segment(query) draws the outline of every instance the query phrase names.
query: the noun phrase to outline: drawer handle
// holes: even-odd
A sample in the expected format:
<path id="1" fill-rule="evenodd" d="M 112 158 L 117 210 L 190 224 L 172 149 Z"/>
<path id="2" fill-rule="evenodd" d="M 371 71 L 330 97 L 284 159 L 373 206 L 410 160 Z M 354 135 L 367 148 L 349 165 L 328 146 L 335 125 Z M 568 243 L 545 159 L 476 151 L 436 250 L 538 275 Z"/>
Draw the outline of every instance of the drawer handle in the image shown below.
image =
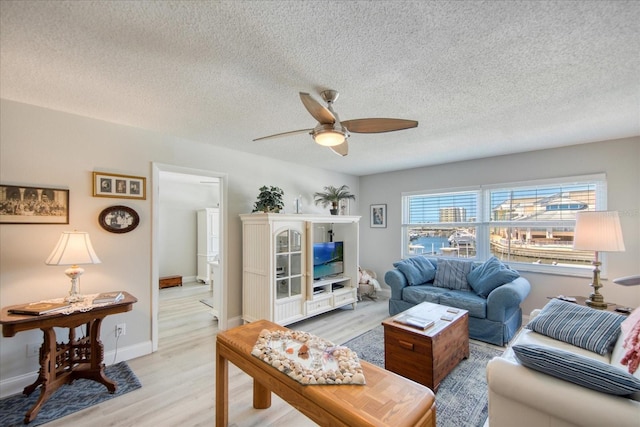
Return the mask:
<path id="1" fill-rule="evenodd" d="M 402 348 L 413 351 L 414 347 L 414 344 L 412 343 L 400 340 L 399 339 L 399 344 Z"/>

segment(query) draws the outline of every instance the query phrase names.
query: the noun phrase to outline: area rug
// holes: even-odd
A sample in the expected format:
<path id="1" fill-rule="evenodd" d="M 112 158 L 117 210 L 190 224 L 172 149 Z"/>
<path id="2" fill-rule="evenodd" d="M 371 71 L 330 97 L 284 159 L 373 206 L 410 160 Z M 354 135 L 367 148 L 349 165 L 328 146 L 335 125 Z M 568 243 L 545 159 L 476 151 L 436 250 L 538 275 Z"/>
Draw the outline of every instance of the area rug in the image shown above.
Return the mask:
<path id="1" fill-rule="evenodd" d="M 436 427 L 482 427 L 488 415 L 487 387 L 485 370 L 487 362 L 495 356 L 502 354 L 503 350 L 474 340 L 470 340 L 470 357 L 459 364 L 441 383 L 436 396 Z M 384 333 L 382 325 L 377 327 L 343 344 L 357 353 L 360 359 L 384 368 Z"/>
<path id="2" fill-rule="evenodd" d="M 125 361 L 106 367 L 105 372 L 108 378 L 116 382 L 118 388 L 114 394 L 110 394 L 105 386 L 92 380 L 80 379 L 61 387 L 44 403 L 35 419 L 27 425 L 31 427 L 38 426 L 108 400 L 122 395 L 141 387 L 141 383 Z M 39 388 L 29 396 L 21 394 L 10 396 L 0 400 L 0 420 L 2 427 L 18 427 L 24 426 L 23 421 L 26 413 L 36 402 L 40 394 Z"/>

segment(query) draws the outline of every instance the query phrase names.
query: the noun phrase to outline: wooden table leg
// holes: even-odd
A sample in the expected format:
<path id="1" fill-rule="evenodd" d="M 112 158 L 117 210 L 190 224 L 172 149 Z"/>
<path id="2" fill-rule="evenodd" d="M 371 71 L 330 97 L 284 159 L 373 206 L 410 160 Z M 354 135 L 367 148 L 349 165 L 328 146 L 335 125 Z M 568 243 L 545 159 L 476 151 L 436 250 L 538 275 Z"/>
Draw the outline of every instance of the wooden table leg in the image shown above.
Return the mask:
<path id="1" fill-rule="evenodd" d="M 40 367 L 37 380 L 29 386 L 25 387 L 23 393 L 28 396 L 35 391 L 39 385 L 41 385 L 40 394 L 35 404 L 27 412 L 24 419 L 25 424 L 31 422 L 37 415 L 42 406 L 54 391 L 61 385 L 62 381 L 56 381 L 56 336 L 53 328 L 43 329 L 44 338 L 40 354 Z"/>
<path id="2" fill-rule="evenodd" d="M 216 391 L 216 427 L 226 427 L 228 423 L 228 361 L 225 357 L 221 355 L 220 345 L 216 343 L 216 379 L 215 383 Z"/>
<path id="3" fill-rule="evenodd" d="M 253 407 L 256 409 L 265 409 L 271 407 L 271 391 L 265 386 L 254 379 L 253 384 Z"/>
<path id="4" fill-rule="evenodd" d="M 115 393 L 117 387 L 116 383 L 105 375 L 105 366 L 103 362 L 104 354 L 104 348 L 100 338 L 100 331 L 102 318 L 97 318 L 87 323 L 87 333 L 89 337 L 90 354 L 88 363 L 89 367 L 81 369 L 73 370 L 73 376 L 75 379 L 80 378 L 92 380 L 104 385 L 111 394 Z M 76 342 L 75 337 L 72 337 L 70 332 L 70 340 Z"/>

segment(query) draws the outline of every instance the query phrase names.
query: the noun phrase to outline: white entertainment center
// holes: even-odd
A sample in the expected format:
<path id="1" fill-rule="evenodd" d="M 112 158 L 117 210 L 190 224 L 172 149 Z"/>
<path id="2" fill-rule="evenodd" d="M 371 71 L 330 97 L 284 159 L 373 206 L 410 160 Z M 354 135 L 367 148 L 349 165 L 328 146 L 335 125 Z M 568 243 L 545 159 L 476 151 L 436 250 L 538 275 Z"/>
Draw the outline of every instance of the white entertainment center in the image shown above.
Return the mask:
<path id="1" fill-rule="evenodd" d="M 318 314 L 350 304 L 356 308 L 359 249 L 359 216 L 288 214 L 255 213 L 240 215 L 243 228 L 243 321 L 249 323 L 263 318 L 283 326 Z M 342 274 L 314 279 L 314 242 L 342 242 Z"/>

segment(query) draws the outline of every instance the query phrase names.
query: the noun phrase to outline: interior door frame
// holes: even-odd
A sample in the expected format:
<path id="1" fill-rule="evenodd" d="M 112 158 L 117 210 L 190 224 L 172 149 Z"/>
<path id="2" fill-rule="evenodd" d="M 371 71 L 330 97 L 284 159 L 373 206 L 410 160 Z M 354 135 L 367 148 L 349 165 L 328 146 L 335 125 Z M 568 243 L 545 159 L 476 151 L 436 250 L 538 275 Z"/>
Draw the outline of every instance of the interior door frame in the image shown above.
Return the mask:
<path id="1" fill-rule="evenodd" d="M 227 199 L 228 175 L 223 173 L 152 162 L 152 183 L 151 198 L 152 202 L 151 211 L 152 221 L 151 240 L 151 282 L 152 320 L 151 324 L 152 352 L 158 351 L 159 330 L 158 323 L 159 293 L 159 261 L 158 257 L 159 249 L 159 185 L 161 172 L 170 172 L 218 178 L 220 182 L 220 245 L 221 245 L 219 266 L 222 285 L 221 290 L 222 306 L 219 313 L 218 330 L 227 330 L 227 314 L 227 256 L 228 252 L 227 225 Z"/>

